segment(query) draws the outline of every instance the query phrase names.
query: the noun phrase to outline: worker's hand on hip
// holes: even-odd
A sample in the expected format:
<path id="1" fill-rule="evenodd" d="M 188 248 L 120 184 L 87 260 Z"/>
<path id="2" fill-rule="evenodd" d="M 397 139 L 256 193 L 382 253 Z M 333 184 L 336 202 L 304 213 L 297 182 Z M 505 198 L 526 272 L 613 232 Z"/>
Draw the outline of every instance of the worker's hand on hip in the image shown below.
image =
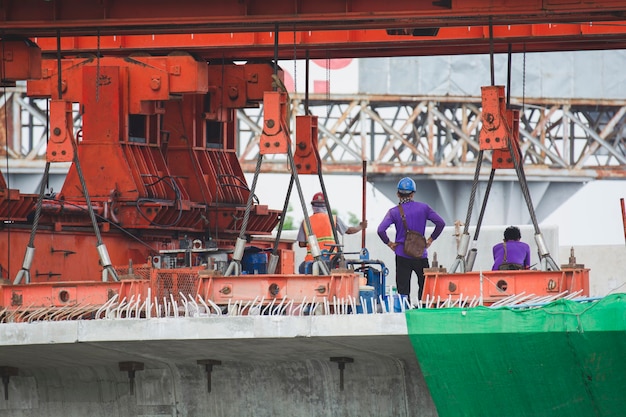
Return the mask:
<path id="1" fill-rule="evenodd" d="M 390 242 L 387 243 L 387 247 L 388 245 L 392 250 L 396 251 L 395 250 L 398 244 L 395 242 L 390 241 Z"/>

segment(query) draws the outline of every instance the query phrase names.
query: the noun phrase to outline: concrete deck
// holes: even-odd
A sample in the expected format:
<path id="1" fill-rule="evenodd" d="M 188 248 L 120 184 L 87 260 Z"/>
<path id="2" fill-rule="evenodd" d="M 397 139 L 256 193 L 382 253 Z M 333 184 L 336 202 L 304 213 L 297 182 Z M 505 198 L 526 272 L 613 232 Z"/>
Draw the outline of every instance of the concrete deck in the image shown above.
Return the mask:
<path id="1" fill-rule="evenodd" d="M 226 416 L 437 416 L 408 336 L 404 314 L 377 314 L 371 315 L 304 316 L 265 316 L 109 320 L 0 324 L 0 366 L 18 367 L 18 375 L 9 378 L 7 401 L 0 394 L 0 416 L 36 417 Z M 119 362 L 143 362 L 144 370 L 136 371 L 133 394 L 128 372 L 119 370 Z M 330 361 L 330 357 L 351 357 L 355 362 L 345 364 L 343 392 L 340 388 L 340 373 L 337 362 Z M 208 392 L 208 372 L 196 361 L 206 359 L 220 360 L 211 373 L 211 392 Z"/>

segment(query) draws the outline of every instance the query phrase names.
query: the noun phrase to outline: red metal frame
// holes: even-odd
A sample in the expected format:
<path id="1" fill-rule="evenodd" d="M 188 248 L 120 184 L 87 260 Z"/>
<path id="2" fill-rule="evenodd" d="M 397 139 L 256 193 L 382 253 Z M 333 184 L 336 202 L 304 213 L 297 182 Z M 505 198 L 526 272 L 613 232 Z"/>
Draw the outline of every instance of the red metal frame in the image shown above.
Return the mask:
<path id="1" fill-rule="evenodd" d="M 304 31 L 299 28 L 294 32 L 293 27 L 282 27 L 278 37 L 278 54 L 280 59 L 304 58 L 306 53 L 312 59 L 347 57 L 401 56 L 489 53 L 491 46 L 488 25 L 472 26 L 468 25 L 454 27 L 440 26 L 435 36 L 391 35 L 384 29 L 355 29 L 345 25 L 342 29 Z M 185 33 L 159 34 L 152 31 L 148 34 L 126 35 L 120 33 L 85 36 L 63 35 L 60 45 L 63 55 L 83 53 L 126 54 L 130 51 L 150 51 L 155 54 L 166 53 L 174 49 L 188 51 L 208 59 L 266 59 L 274 56 L 275 39 L 271 31 L 216 33 L 204 33 L 191 30 L 180 31 Z M 526 52 L 591 49 L 626 49 L 626 21 L 598 22 L 584 23 L 550 23 L 493 25 L 493 48 L 496 53 L 506 53 L 509 47 L 516 53 Z M 57 39 L 48 37 L 31 38 L 44 52 L 57 53 Z"/>
<path id="2" fill-rule="evenodd" d="M 48 282 L 14 285 L 0 285 L 0 319 L 4 313 L 11 316 L 11 321 L 52 320 L 92 318 L 109 302 L 120 303 L 130 303 L 135 307 L 129 309 L 129 314 L 145 313 L 145 308 L 138 308 L 147 298 L 152 305 L 150 309 L 152 316 L 158 316 L 157 306 L 173 301 L 181 304 L 190 299 L 198 303 L 210 301 L 219 306 L 231 305 L 235 303 L 251 305 L 279 305 L 282 301 L 297 304 L 338 300 L 359 302 L 359 276 L 351 273 L 335 273 L 325 276 L 297 275 L 291 274 L 263 275 L 222 276 L 200 268 L 157 269 L 139 265 L 136 269 L 140 275 L 127 276 L 120 282 L 81 281 L 52 283 Z"/>
<path id="3" fill-rule="evenodd" d="M 317 116 L 307 115 L 296 117 L 296 136 L 295 143 L 294 162 L 299 174 L 318 174 L 321 166 L 321 161 L 319 156 L 318 143 L 318 133 Z"/>
<path id="4" fill-rule="evenodd" d="M 259 142 L 260 152 L 262 155 L 271 154 L 287 154 L 290 141 L 290 132 L 286 122 L 288 113 L 287 108 L 289 104 L 287 94 L 283 92 L 268 92 L 264 93 L 264 116 L 263 131 Z"/>
<path id="5" fill-rule="evenodd" d="M 180 231 L 202 235 L 212 227 L 229 237 L 236 235 L 250 191 L 233 183 L 223 183 L 224 178 L 243 181 L 243 175 L 234 153 L 234 109 L 256 103 L 265 95 L 265 115 L 261 153 L 286 153 L 289 136 L 286 94 L 268 91 L 268 68 L 256 72 L 224 65 L 215 70 L 189 56 L 128 57 L 130 51 L 151 51 L 158 55 L 185 48 L 207 59 L 272 58 L 277 45 L 279 59 L 312 58 L 500 52 L 530 51 L 625 48 L 624 26 L 619 24 L 626 0 L 510 0 L 499 2 L 479 0 L 399 0 L 383 2 L 368 0 L 289 2 L 274 0 L 249 0 L 238 2 L 183 0 L 155 4 L 146 0 L 62 0 L 56 1 L 24 0 L 0 4 L 0 20 L 5 34 L 35 37 L 44 51 L 62 54 L 62 80 L 58 80 L 56 60 L 44 61 L 41 80 L 29 83 L 29 94 L 53 98 L 51 121 L 52 133 L 48 161 L 71 161 L 77 151 L 96 213 L 124 227 L 147 232 L 148 248 L 109 230 L 108 223 L 99 223 L 111 246 L 111 258 L 115 264 L 148 258 L 160 245 L 175 245 Z M 0 300 L 4 308 L 65 307 L 73 303 L 104 304 L 113 295 L 146 297 L 148 288 L 176 297 L 185 289 L 223 302 L 235 296 L 244 301 L 264 295 L 273 300 L 326 294 L 337 297 L 358 296 L 358 275 L 348 274 L 326 277 L 287 275 L 221 277 L 201 268 L 150 269 L 150 278 L 99 284 L 97 266 L 82 253 L 90 242 L 85 233 L 90 224 L 82 209 L 87 204 L 76 166 L 71 167 L 59 200 L 45 203 L 38 247 L 45 253 L 43 262 L 35 260 L 34 281 L 49 281 L 23 286 L 0 285 Z M 580 290 L 588 294 L 588 269 L 555 271 L 483 272 L 481 277 L 496 280 L 497 294 L 488 289 L 487 302 L 517 291 L 517 285 L 538 295 Z M 28 43 L 4 36 L 2 79 L 37 79 L 41 50 Z M 427 274 L 425 296 L 485 295 L 476 274 Z M 4 195 L 0 216 L 23 220 L 34 206 L 33 196 L 24 196 L 1 187 Z M 280 214 L 256 204 L 247 230 L 251 233 L 270 233 Z M 29 225 L 11 225 L 11 240 L 0 239 L 0 256 L 6 256 L 9 246 L 25 247 L 30 233 Z M 494 110 L 505 125 L 505 142 L 517 140 L 509 133 L 516 122 L 516 114 L 503 108 L 501 91 Z M 84 130 L 74 135 L 69 111 L 71 103 L 81 103 Z M 485 146 L 481 139 L 481 148 L 495 149 L 503 159 L 501 167 L 510 167 L 505 147 Z M 57 276 L 54 268 L 64 269 L 64 282 L 52 282 Z M 97 57 L 77 58 L 81 52 L 97 52 Z M 15 254 L 11 262 L 1 258 L 2 264 L 21 265 Z M 312 142 L 314 133 L 310 123 L 305 139 Z M 299 155 L 299 162 L 313 164 L 308 155 Z M 70 35 L 88 38 L 62 38 L 59 52 L 56 39 Z M 69 258 L 74 250 L 81 251 L 81 260 Z M 432 29 L 431 36 L 420 36 L 420 29 Z M 95 282 L 84 283 L 84 273 Z M 102 55 L 122 53 L 124 58 Z"/>
<path id="6" fill-rule="evenodd" d="M 237 218 L 242 218 L 249 194 L 235 151 L 234 113 L 236 108 L 257 105 L 263 98 L 262 92 L 272 89 L 272 68 L 267 64 L 217 65 L 209 71 L 207 64 L 188 55 L 181 54 L 162 57 L 129 57 L 78 58 L 62 60 L 62 92 L 58 93 L 57 60 L 44 60 L 43 79 L 28 82 L 28 94 L 37 97 L 51 97 L 52 143 L 48 150 L 48 160 L 52 162 L 72 160 L 74 142 L 70 109 L 73 102 L 82 104 L 83 124 L 78 151 L 87 187 L 94 205 L 104 216 L 127 228 L 159 230 L 159 225 L 168 225 L 167 229 L 200 232 L 207 227 L 232 235 L 238 232 Z M 255 205 L 248 228 L 250 234 L 268 234 L 277 222 L 279 212 Z M 80 206 L 86 203 L 76 165 L 72 165 L 60 194 L 61 200 Z M 84 210 L 62 220 L 67 224 L 90 224 Z"/>
<path id="7" fill-rule="evenodd" d="M 506 1 L 470 0 L 396 0 L 384 2 L 368 0 L 321 0 L 310 2 L 286 2 L 278 0 L 249 0 L 238 2 L 182 0 L 156 3 L 145 0 L 67 0 L 43 3 L 38 0 L 22 0 L 18 2 L 5 2 L 0 9 L 0 22 L 5 32 L 55 35 L 57 30 L 71 29 L 76 32 L 92 34 L 98 30 L 104 33 L 138 33 L 223 32 L 270 31 L 278 24 L 287 27 L 299 26 L 302 30 L 341 29 L 437 27 L 487 25 L 491 18 L 498 24 L 547 23 L 617 20 L 626 7 L 625 0 L 510 0 Z"/>
<path id="8" fill-rule="evenodd" d="M 454 301 L 460 300 L 464 302 L 476 300 L 481 297 L 486 306 L 510 296 L 523 294 L 538 296 L 555 296 L 566 291 L 570 294 L 580 291 L 581 296 L 589 296 L 589 269 L 564 269 L 560 271 L 537 271 L 533 270 L 511 271 L 476 271 L 459 274 L 450 274 L 438 271 L 425 271 L 425 281 L 422 302 L 452 299 Z"/>

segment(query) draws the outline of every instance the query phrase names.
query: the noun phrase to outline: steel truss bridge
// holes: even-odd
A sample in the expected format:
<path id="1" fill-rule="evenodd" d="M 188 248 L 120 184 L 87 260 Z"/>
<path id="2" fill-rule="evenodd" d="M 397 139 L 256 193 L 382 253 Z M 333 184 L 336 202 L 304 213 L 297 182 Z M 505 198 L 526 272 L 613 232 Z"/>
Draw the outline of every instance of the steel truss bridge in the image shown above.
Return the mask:
<path id="1" fill-rule="evenodd" d="M 481 116 L 480 97 L 363 95 L 311 95 L 306 103 L 302 94 L 292 94 L 290 110 L 294 127 L 295 116 L 309 113 L 319 116 L 319 148 L 324 174 L 361 174 L 363 161 L 367 161 L 368 180 L 390 198 L 395 199 L 395 184 L 400 177 L 410 175 L 420 183 L 420 198 L 435 207 L 450 222 L 465 218 L 470 185 L 475 172 L 475 160 L 479 150 L 478 137 Z M 626 100 L 571 99 L 565 100 L 511 98 L 511 105 L 522 110 L 520 118 L 520 137 L 525 169 L 538 218 L 542 220 L 586 182 L 598 179 L 626 179 Z M 8 143 L 8 176 L 14 187 L 24 188 L 29 183 L 33 193 L 43 170 L 47 132 L 47 101 L 27 97 L 24 88 L 6 88 L 0 102 L 4 116 L 1 125 Z M 514 170 L 503 170 L 497 172 L 490 200 L 493 206 L 487 209 L 485 223 L 497 224 L 529 222 Z M 254 172 L 257 162 L 262 123 L 263 108 L 239 110 L 239 152 L 241 164 L 245 172 Z M 261 172 L 288 173 L 285 155 L 265 156 Z M 491 154 L 487 153 L 480 179 L 486 180 L 489 174 Z M 62 166 L 56 171 L 62 176 L 68 167 Z M 76 115 L 76 126 L 80 129 L 80 118 Z"/>

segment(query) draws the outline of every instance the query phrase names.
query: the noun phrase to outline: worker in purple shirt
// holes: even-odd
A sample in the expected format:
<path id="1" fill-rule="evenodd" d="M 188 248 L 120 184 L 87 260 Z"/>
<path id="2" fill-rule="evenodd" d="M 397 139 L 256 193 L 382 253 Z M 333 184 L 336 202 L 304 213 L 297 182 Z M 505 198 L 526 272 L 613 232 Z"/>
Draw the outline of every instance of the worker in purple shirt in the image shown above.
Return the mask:
<path id="1" fill-rule="evenodd" d="M 422 258 L 414 258 L 404 253 L 404 243 L 406 232 L 399 208 L 401 204 L 405 214 L 406 222 L 409 229 L 417 231 L 424 235 L 427 221 L 434 223 L 435 228 L 431 236 L 427 238 L 426 247 L 427 248 L 437 239 L 444 229 L 445 221 L 428 204 L 412 201 L 416 190 L 416 184 L 411 178 L 405 177 L 400 180 L 397 187 L 397 195 L 399 199 L 399 204 L 389 210 L 378 227 L 377 232 L 381 240 L 395 252 L 396 278 L 397 293 L 408 298 L 410 294 L 412 272 L 416 272 L 419 287 L 418 298 L 421 302 L 424 286 L 424 268 L 429 268 L 426 248 Z M 393 224 L 396 230 L 395 241 L 391 241 L 387 234 L 387 229 Z"/>
<path id="2" fill-rule="evenodd" d="M 518 270 L 530 268 L 530 246 L 526 243 L 520 241 L 521 237 L 521 233 L 519 227 L 511 226 L 505 229 L 504 234 L 504 241 L 493 246 L 493 254 L 494 262 L 492 270 Z"/>

